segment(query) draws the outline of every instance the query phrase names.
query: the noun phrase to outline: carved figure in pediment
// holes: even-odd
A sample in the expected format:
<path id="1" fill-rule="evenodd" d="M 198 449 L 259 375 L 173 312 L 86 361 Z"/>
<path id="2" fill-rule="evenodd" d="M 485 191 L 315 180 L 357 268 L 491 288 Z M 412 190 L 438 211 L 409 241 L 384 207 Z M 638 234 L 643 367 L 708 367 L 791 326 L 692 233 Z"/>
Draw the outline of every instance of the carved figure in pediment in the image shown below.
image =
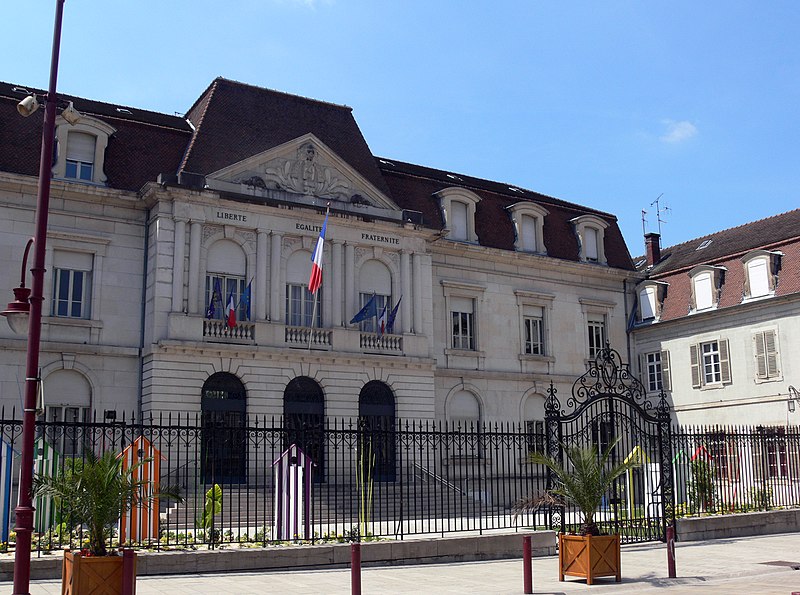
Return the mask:
<path id="1" fill-rule="evenodd" d="M 285 160 L 282 164 L 273 162 L 274 166 L 266 166 L 265 171 L 265 177 L 276 182 L 282 188 L 291 192 L 320 197 L 341 199 L 350 196 L 350 186 L 348 182 L 335 175 L 330 168 L 318 164 L 316 147 L 309 142 L 300 146 L 297 151 L 295 160 Z"/>

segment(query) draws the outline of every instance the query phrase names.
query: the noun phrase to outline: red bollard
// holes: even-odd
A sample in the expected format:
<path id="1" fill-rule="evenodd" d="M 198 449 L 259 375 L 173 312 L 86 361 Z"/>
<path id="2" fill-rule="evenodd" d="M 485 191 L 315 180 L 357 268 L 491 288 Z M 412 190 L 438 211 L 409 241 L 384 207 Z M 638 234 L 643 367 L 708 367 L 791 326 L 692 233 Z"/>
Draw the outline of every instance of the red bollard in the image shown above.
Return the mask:
<path id="1" fill-rule="evenodd" d="M 532 560 L 531 536 L 523 536 L 523 561 L 524 583 L 524 594 L 533 594 L 533 583 Z"/>
<path id="2" fill-rule="evenodd" d="M 136 562 L 135 553 L 132 549 L 127 548 L 122 551 L 123 559 L 122 595 L 135 595 L 136 591 Z"/>
<path id="3" fill-rule="evenodd" d="M 353 543 L 351 546 L 351 595 L 361 595 L 361 554 L 360 543 Z"/>
<path id="4" fill-rule="evenodd" d="M 666 530 L 667 551 L 668 565 L 668 574 L 669 578 L 676 578 L 675 548 L 675 529 L 674 525 L 670 525 Z"/>

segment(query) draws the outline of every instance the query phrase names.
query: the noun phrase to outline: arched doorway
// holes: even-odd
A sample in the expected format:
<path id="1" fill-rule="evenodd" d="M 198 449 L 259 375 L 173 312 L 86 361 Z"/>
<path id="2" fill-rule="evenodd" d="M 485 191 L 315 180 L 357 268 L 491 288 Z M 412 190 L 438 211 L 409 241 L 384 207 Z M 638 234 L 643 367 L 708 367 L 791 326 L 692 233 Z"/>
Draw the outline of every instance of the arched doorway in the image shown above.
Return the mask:
<path id="1" fill-rule="evenodd" d="M 203 483 L 246 483 L 247 440 L 245 427 L 246 405 L 246 390 L 241 381 L 234 375 L 220 371 L 209 377 L 203 385 L 201 401 L 202 416 L 201 457 L 201 474 Z"/>
<path id="2" fill-rule="evenodd" d="M 368 456 L 365 460 L 374 457 L 374 467 L 372 471 L 372 476 L 375 481 L 392 482 L 396 480 L 395 410 L 395 400 L 391 388 L 381 381 L 373 380 L 364 385 L 359 396 L 359 420 L 363 438 L 359 445 L 362 455 Z"/>
<path id="3" fill-rule="evenodd" d="M 316 381 L 311 378 L 303 376 L 295 378 L 288 383 L 284 393 L 284 425 L 286 433 L 286 442 L 284 446 L 288 448 L 291 444 L 297 444 L 315 465 L 312 473 L 313 481 L 317 483 L 323 482 L 325 477 L 325 468 L 324 464 L 325 451 L 324 416 L 325 411 L 324 396 L 322 389 Z"/>

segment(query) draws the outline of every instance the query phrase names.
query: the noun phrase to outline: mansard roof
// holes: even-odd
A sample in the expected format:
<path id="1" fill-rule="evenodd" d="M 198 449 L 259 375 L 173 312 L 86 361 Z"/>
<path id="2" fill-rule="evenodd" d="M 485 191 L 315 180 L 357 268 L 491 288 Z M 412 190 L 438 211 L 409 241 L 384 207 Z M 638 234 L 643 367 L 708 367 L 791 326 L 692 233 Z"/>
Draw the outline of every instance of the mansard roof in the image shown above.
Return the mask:
<path id="1" fill-rule="evenodd" d="M 379 190 L 389 195 L 389 191 L 377 167 L 371 152 L 353 116 L 352 108 L 245 84 L 217 77 L 190 109 L 187 116 L 196 129 L 179 170 L 192 173 L 207 174 L 311 133 L 342 158 Z"/>
<path id="2" fill-rule="evenodd" d="M 109 186 L 123 190 L 138 191 L 147 181 L 154 181 L 161 172 L 176 171 L 191 135 L 191 128 L 184 118 L 140 109 L 95 101 L 59 93 L 61 99 L 72 102 L 79 112 L 106 122 L 116 130 L 109 140 L 105 160 L 105 169 Z M 35 93 L 40 96 L 46 94 L 43 90 L 0 82 L 0 144 L 6 147 L 13 146 L 14 150 L 0 150 L 0 170 L 34 176 L 38 175 L 43 118 L 39 113 L 36 117 L 21 118 L 16 110 L 17 103 L 29 93 Z"/>
<path id="3" fill-rule="evenodd" d="M 403 208 L 422 212 L 426 224 L 438 229 L 443 229 L 442 213 L 435 193 L 450 187 L 467 188 L 482 198 L 476 208 L 476 232 L 481 245 L 506 250 L 514 250 L 515 234 L 512 221 L 505 208 L 518 203 L 528 201 L 545 207 L 548 212 L 544 227 L 544 239 L 548 256 L 569 260 L 579 260 L 579 246 L 571 219 L 584 214 L 592 214 L 607 222 L 609 226 L 605 231 L 605 245 L 608 266 L 630 270 L 634 268 L 615 216 L 512 185 L 402 162 L 388 158 L 376 158 L 395 199 Z"/>
<path id="4" fill-rule="evenodd" d="M 464 188 L 481 197 L 476 210 L 475 230 L 481 246 L 514 251 L 515 232 L 507 207 L 527 200 L 547 208 L 543 236 L 549 257 L 579 261 L 579 245 L 571 219 L 590 213 L 609 223 L 604 235 L 607 264 L 612 267 L 630 270 L 634 269 L 615 216 L 508 184 L 373 156 L 349 107 L 257 87 L 217 77 L 182 117 L 64 95 L 62 99 L 73 101 L 77 110 L 109 124 L 115 129 L 108 143 L 104 167 L 109 187 L 136 192 L 162 174 L 190 173 L 205 177 L 263 154 L 269 154 L 302 138 L 316 139 L 350 169 L 347 178 L 364 180 L 399 208 L 423 213 L 422 225 L 441 230 L 443 225 L 437 192 L 452 187 Z M 30 91 L 43 96 L 43 91 L 0 82 L 0 145 L 15 149 L 0 151 L 0 171 L 36 176 L 38 172 L 42 117 L 20 119 L 15 106 Z"/>
<path id="5" fill-rule="evenodd" d="M 685 317 L 690 313 L 692 288 L 689 273 L 694 267 L 702 264 L 717 267 L 724 267 L 724 282 L 720 285 L 717 311 L 742 304 L 745 292 L 746 274 L 742 257 L 756 249 L 782 253 L 775 288 L 775 297 L 800 293 L 800 209 L 798 209 L 704 236 L 661 250 L 662 257 L 658 263 L 649 270 L 649 279 L 668 283 L 668 290 L 663 303 L 660 321 L 667 321 Z"/>
<path id="6" fill-rule="evenodd" d="M 774 245 L 800 237 L 800 209 L 791 211 L 713 233 L 670 247 L 661 249 L 661 258 L 650 271 L 650 277 L 656 277 L 676 271 L 690 268 L 698 264 L 708 264 L 723 260 L 731 256 L 740 256 L 749 251 Z M 635 260 L 638 262 L 644 257 L 640 257 Z M 700 247 L 705 243 L 705 247 Z"/>

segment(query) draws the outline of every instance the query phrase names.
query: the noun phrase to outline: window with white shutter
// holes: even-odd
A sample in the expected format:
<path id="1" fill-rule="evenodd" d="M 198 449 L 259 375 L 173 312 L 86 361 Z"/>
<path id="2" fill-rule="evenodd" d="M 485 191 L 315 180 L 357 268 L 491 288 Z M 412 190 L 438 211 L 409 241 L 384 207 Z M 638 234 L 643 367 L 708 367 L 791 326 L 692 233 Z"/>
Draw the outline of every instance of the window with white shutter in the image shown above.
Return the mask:
<path id="1" fill-rule="evenodd" d="M 780 374 L 777 344 L 777 335 L 774 329 L 755 332 L 753 336 L 754 354 L 756 365 L 756 377 L 758 381 L 774 380 L 780 378 Z"/>

